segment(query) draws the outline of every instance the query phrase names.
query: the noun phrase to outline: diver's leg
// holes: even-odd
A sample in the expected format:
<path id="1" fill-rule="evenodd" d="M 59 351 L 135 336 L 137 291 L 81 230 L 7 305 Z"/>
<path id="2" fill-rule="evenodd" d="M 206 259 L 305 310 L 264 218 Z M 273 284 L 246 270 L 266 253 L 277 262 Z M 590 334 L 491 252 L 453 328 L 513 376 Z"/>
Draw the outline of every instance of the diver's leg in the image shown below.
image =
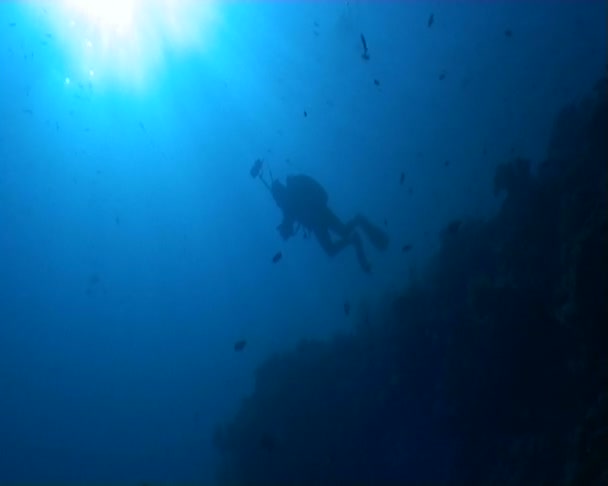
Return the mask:
<path id="1" fill-rule="evenodd" d="M 349 235 L 355 230 L 357 226 L 361 226 L 364 218 L 361 215 L 357 215 L 353 218 L 345 223 L 340 220 L 334 212 L 327 208 L 326 221 L 328 226 L 330 230 L 336 233 L 339 237 L 345 238 Z"/>
<path id="2" fill-rule="evenodd" d="M 324 221 L 326 225 L 329 230 L 335 233 L 342 238 L 347 238 L 354 228 L 354 225 L 350 223 L 344 224 L 330 208 L 326 208 Z"/>
<path id="3" fill-rule="evenodd" d="M 358 215 L 353 218 L 345 223 L 340 220 L 328 207 L 327 209 L 325 221 L 329 230 L 335 233 L 342 238 L 348 238 L 353 232 L 357 226 L 361 226 L 365 223 L 362 216 Z"/>
<path id="4" fill-rule="evenodd" d="M 347 234 L 347 235 L 336 242 L 332 242 L 328 229 L 316 229 L 314 232 L 321 246 L 331 258 L 348 246 L 352 244 L 355 248 L 357 258 L 364 272 L 369 273 L 371 272 L 371 266 L 366 257 L 361 239 L 358 233 Z"/>
<path id="5" fill-rule="evenodd" d="M 328 229 L 324 228 L 325 229 L 312 229 L 319 243 L 322 248 L 331 258 L 341 251 L 351 243 L 347 238 L 343 238 L 336 242 L 332 241 Z"/>
<path id="6" fill-rule="evenodd" d="M 383 250 L 387 249 L 389 241 L 388 234 L 383 229 L 376 225 L 375 225 L 362 215 L 358 214 L 352 221 L 347 224 L 357 225 L 364 233 L 369 241 L 379 250 Z"/>
<path id="7" fill-rule="evenodd" d="M 333 252 L 335 254 L 351 244 L 355 247 L 357 258 L 363 270 L 367 273 L 371 273 L 371 266 L 366 257 L 361 239 L 358 233 L 354 232 L 356 224 L 360 224 L 358 215 L 352 220 L 345 224 L 328 208 L 327 209 L 325 220 L 327 226 L 321 231 L 315 232 L 320 243 L 327 253 Z M 337 243 L 332 242 L 329 234 L 329 230 L 337 234 L 341 238 Z"/>
<path id="8" fill-rule="evenodd" d="M 361 229 L 369 240 L 377 249 L 382 250 L 387 249 L 389 241 L 388 234 L 380 227 L 370 222 L 367 218 L 360 214 L 358 214 L 352 219 L 345 223 L 340 220 L 331 209 L 326 208 L 326 213 L 324 219 L 328 228 L 342 238 L 347 238 L 357 227 Z"/>
<path id="9" fill-rule="evenodd" d="M 359 234 L 355 231 L 355 227 L 361 224 L 361 216 L 358 215 L 350 221 L 344 224 L 328 207 L 326 220 L 328 224 L 328 229 L 339 235 L 341 239 L 338 245 L 344 245 L 342 248 L 350 244 L 354 246 L 359 263 L 364 271 L 364 272 L 369 273 L 371 272 L 371 266 L 365 254 L 362 242 Z"/>
<path id="10" fill-rule="evenodd" d="M 371 273 L 371 265 L 367 259 L 360 236 L 357 232 L 353 232 L 349 238 L 354 246 L 355 248 L 358 261 L 362 269 L 366 273 Z"/>

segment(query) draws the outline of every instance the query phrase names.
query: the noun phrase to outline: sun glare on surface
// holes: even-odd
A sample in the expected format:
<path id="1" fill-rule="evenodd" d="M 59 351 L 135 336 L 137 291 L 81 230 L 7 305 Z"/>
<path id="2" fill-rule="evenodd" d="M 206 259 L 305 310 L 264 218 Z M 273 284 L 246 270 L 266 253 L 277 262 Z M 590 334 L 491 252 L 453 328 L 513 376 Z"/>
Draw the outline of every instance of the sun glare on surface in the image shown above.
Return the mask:
<path id="1" fill-rule="evenodd" d="M 214 0 L 57 0 L 53 2 L 33 2 L 38 10 L 44 3 L 44 15 L 51 23 L 68 57 L 68 72 L 62 73 L 67 85 L 72 81 L 86 81 L 104 84 L 117 82 L 137 87 L 144 87 L 162 67 L 167 55 L 202 50 L 209 39 L 210 31 L 217 20 L 217 14 Z"/>

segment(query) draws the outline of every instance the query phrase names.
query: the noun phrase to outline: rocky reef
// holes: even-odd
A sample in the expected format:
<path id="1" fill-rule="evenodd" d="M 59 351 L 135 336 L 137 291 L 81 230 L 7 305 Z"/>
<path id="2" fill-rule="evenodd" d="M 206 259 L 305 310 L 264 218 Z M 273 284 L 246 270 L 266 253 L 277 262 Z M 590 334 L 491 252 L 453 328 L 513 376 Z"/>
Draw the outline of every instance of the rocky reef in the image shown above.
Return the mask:
<path id="1" fill-rule="evenodd" d="M 506 193 L 500 212 L 489 221 L 464 220 L 456 231 L 443 231 L 440 249 L 425 277 L 396 298 L 373 322 L 362 322 L 352 334 L 338 336 L 326 342 L 304 341 L 295 350 L 269 358 L 257 371 L 255 389 L 229 423 L 218 425 L 213 441 L 222 455 L 218 476 L 220 484 L 275 485 L 370 484 L 608 484 L 608 289 L 608 85 L 603 78 L 588 99 L 564 108 L 556 119 L 546 159 L 534 168 L 529 160 L 518 158 L 498 166 L 494 182 L 496 194 Z"/>

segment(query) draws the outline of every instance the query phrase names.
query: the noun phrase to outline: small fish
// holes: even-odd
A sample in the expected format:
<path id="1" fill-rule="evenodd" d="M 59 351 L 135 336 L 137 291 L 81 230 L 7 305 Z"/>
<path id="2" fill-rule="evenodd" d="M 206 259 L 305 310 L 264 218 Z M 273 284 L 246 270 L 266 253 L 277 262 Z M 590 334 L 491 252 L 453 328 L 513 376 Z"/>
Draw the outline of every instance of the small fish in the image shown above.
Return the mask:
<path id="1" fill-rule="evenodd" d="M 305 110 L 303 113 L 304 117 L 307 117 L 308 115 L 307 111 Z"/>
<path id="2" fill-rule="evenodd" d="M 363 52 L 361 57 L 365 60 L 369 60 L 370 58 L 368 52 L 368 48 L 366 40 L 364 34 L 363 36 L 362 32 L 360 36 L 363 48 Z"/>
<path id="3" fill-rule="evenodd" d="M 364 51 L 367 51 L 368 49 L 365 37 L 363 33 L 361 33 L 360 36 Z"/>
<path id="4" fill-rule="evenodd" d="M 511 29 L 507 29 L 504 31 L 504 35 L 509 38 L 513 37 L 512 36 L 512 32 Z"/>
<path id="5" fill-rule="evenodd" d="M 380 81 L 378 79 L 374 79 L 373 81 L 376 86 L 380 86 Z"/>
<path id="6" fill-rule="evenodd" d="M 447 229 L 448 233 L 453 234 L 457 234 L 462 224 L 462 220 L 454 220 L 448 224 Z"/>
<path id="7" fill-rule="evenodd" d="M 282 252 L 280 251 L 273 256 L 272 261 L 274 263 L 275 263 L 279 262 L 282 258 Z"/>
<path id="8" fill-rule="evenodd" d="M 446 71 L 442 71 L 439 76 L 439 80 L 441 81 L 445 79 L 447 75 Z"/>
<path id="9" fill-rule="evenodd" d="M 146 132 L 145 126 L 144 125 L 142 121 L 139 121 L 139 125 L 140 129 L 144 132 Z"/>
<path id="10" fill-rule="evenodd" d="M 385 217 L 384 222 L 384 226 L 387 227 L 388 225 L 388 221 Z"/>
<path id="11" fill-rule="evenodd" d="M 13 22 L 9 23 L 10 28 L 11 27 L 15 27 L 16 26 L 16 22 Z"/>
<path id="12" fill-rule="evenodd" d="M 409 244 L 407 244 L 402 247 L 402 252 L 406 253 L 413 249 L 413 245 Z"/>
<path id="13" fill-rule="evenodd" d="M 408 194 L 411 195 L 413 194 L 413 189 L 414 188 L 410 187 L 408 189 Z"/>
<path id="14" fill-rule="evenodd" d="M 351 307 L 349 302 L 347 301 L 345 301 L 344 306 L 344 312 L 346 316 L 349 316 Z"/>
<path id="15" fill-rule="evenodd" d="M 404 172 L 401 172 L 400 177 L 400 184 L 403 185 L 405 179 L 405 175 Z"/>
<path id="16" fill-rule="evenodd" d="M 447 167 L 450 165 L 450 161 L 449 160 L 445 160 L 443 164 L 446 168 Z"/>
<path id="17" fill-rule="evenodd" d="M 242 340 L 237 340 L 234 344 L 234 349 L 237 353 L 238 352 L 242 351 L 245 347 L 247 343 L 248 342 L 244 339 L 240 339 Z"/>
<path id="18" fill-rule="evenodd" d="M 433 25 L 434 21 L 434 15 L 435 14 L 431 13 L 428 20 L 427 25 L 429 28 Z"/>

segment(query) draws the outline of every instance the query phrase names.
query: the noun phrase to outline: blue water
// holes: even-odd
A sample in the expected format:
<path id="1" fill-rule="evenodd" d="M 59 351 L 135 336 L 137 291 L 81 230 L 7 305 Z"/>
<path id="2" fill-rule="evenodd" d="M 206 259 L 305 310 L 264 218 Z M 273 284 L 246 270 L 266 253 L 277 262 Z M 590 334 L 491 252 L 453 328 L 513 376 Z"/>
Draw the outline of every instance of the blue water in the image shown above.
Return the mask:
<path id="1" fill-rule="evenodd" d="M 111 53 L 93 75 L 58 26 L 62 13 L 50 13 L 40 4 L 0 2 L 0 483 L 212 483 L 216 458 L 211 438 L 215 425 L 232 417 L 253 386 L 255 368 L 273 353 L 292 349 L 301 338 L 323 338 L 352 327 L 353 317 L 407 286 L 438 248 L 440 229 L 456 217 L 492 217 L 500 202 L 491 191 L 496 165 L 519 154 L 538 162 L 544 156 L 553 119 L 561 107 L 584 96 L 606 68 L 606 2 L 350 2 L 217 2 L 199 47 L 183 45 L 166 35 L 152 54 L 143 48 L 129 60 L 141 64 L 137 81 L 116 71 Z M 374 273 L 363 274 L 351 249 L 329 259 L 311 237 L 282 241 L 275 229 L 282 215 L 263 185 L 248 174 L 257 157 L 280 179 L 292 173 L 307 173 L 323 183 L 335 212 L 346 219 L 360 211 L 388 230 L 392 242 L 386 253 L 367 248 Z M 151 23 L 147 35 L 163 37 L 159 24 Z M 368 44 L 370 60 L 362 59 L 361 33 Z M 235 353 L 233 344 L 246 338 L 246 349 Z M 344 301 L 353 305 L 350 317 L 344 314 Z M 280 250 L 283 258 L 275 264 L 270 260 Z"/>

